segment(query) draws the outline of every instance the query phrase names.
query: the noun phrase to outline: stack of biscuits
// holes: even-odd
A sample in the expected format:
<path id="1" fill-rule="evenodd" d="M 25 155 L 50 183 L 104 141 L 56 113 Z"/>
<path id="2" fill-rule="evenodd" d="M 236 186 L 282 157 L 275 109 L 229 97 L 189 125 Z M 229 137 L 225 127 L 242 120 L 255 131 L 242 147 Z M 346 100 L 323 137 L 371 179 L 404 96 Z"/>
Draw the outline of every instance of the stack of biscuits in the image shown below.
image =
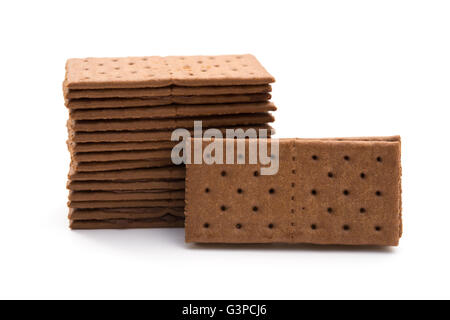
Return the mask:
<path id="1" fill-rule="evenodd" d="M 67 61 L 64 88 L 65 103 L 69 111 L 68 129 L 69 133 L 68 147 L 71 154 L 71 162 L 68 185 L 69 190 L 70 226 L 74 229 L 121 228 L 184 227 L 184 191 L 185 166 L 173 164 L 171 157 L 173 147 L 180 142 L 171 140 L 172 132 L 178 128 L 184 128 L 192 134 L 195 121 L 202 121 L 202 129 L 216 128 L 223 132 L 230 128 L 247 130 L 253 128 L 258 132 L 271 133 L 270 123 L 275 120 L 270 112 L 277 109 L 269 100 L 273 78 L 252 55 L 228 55 L 224 56 L 192 56 L 71 59 Z"/>

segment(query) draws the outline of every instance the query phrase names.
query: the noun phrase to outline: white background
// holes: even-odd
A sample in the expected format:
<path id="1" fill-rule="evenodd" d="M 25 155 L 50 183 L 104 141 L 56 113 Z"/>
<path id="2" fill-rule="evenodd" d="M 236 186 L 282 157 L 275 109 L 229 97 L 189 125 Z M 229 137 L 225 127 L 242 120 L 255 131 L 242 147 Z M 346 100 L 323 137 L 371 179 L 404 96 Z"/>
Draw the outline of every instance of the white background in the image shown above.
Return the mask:
<path id="1" fill-rule="evenodd" d="M 235 298 L 254 299 L 345 298 L 449 298 L 450 175 L 449 170 L 450 46 L 450 1 L 132 1 L 3 1 L 0 5 L 1 50 L 0 55 L 1 186 L 0 215 L 0 298 L 156 298 L 160 299 Z M 184 244 L 184 230 L 70 231 L 68 227 L 65 186 L 70 157 L 65 144 L 67 111 L 63 104 L 62 87 L 65 60 L 69 57 L 216 54 L 253 53 L 278 80 L 273 87 L 273 100 L 278 106 L 275 125 L 279 137 L 377 136 L 400 134 L 403 140 L 404 235 L 397 249 L 301 246 L 197 246 Z"/>

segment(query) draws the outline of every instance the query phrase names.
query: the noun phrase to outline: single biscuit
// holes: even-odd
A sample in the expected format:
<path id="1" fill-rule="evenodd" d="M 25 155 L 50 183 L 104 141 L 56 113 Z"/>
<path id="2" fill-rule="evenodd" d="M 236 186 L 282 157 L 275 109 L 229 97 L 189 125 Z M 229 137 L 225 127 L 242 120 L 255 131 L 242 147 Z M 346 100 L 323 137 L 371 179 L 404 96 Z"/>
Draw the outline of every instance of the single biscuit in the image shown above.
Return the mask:
<path id="1" fill-rule="evenodd" d="M 67 185 L 67 189 L 74 191 L 88 191 L 101 190 L 105 191 L 128 190 L 157 190 L 162 191 L 177 190 L 184 189 L 185 185 L 184 180 L 163 181 L 141 180 L 132 181 L 128 180 L 129 181 L 68 181 Z"/>
<path id="2" fill-rule="evenodd" d="M 87 209 L 69 209 L 69 219 L 74 220 L 94 220 L 117 219 L 138 219 L 159 218 L 164 216 L 169 215 L 176 217 L 184 218 L 184 207 L 166 208 L 161 207 L 157 208 L 121 208 Z"/>
<path id="3" fill-rule="evenodd" d="M 165 58 L 169 65 L 172 76 L 172 83 L 176 85 L 185 86 L 208 86 L 215 85 L 219 86 L 242 85 L 255 85 L 272 83 L 276 80 L 269 74 L 253 55 L 246 54 L 244 55 L 201 56 L 173 56 Z"/>
<path id="4" fill-rule="evenodd" d="M 170 159 L 171 155 L 172 149 L 163 149 L 159 150 L 143 150 L 139 151 L 133 150 L 134 151 L 100 152 L 76 153 L 72 154 L 72 160 L 75 162 L 106 162 L 124 160 L 140 160 L 144 159 L 149 160 Z"/>
<path id="5" fill-rule="evenodd" d="M 397 246 L 401 235 L 401 184 L 400 137 L 385 139 L 381 138 L 340 140 L 284 139 L 279 142 L 279 169 L 276 175 L 260 175 L 260 164 L 234 165 L 187 165 L 186 190 L 186 242 L 223 243 L 298 243 L 364 245 L 382 245 Z M 245 141 L 248 150 L 249 141 Z"/>
<path id="6" fill-rule="evenodd" d="M 194 123 L 197 121 L 202 121 L 203 127 L 219 127 L 245 125 L 258 125 L 272 122 L 276 119 L 269 113 L 256 113 L 252 114 L 246 114 L 215 116 L 206 116 L 191 118 L 161 119 L 113 120 L 69 120 L 69 125 L 72 130 L 76 132 L 92 132 L 115 131 L 136 131 L 147 130 L 150 128 L 153 130 L 163 130 L 179 128 L 194 128 Z"/>
<path id="7" fill-rule="evenodd" d="M 246 54 L 244 55 L 200 56 L 145 57 L 104 58 L 69 59 L 66 64 L 65 86 L 69 89 L 95 89 L 163 87 L 171 85 L 186 86 L 224 86 L 247 85 L 260 85 L 275 82 L 274 78 L 264 69 L 254 56 Z"/>
<path id="8" fill-rule="evenodd" d="M 118 88 L 134 88 L 163 87 L 168 86 L 172 83 L 169 66 L 163 57 L 152 56 L 152 57 L 102 58 L 69 59 L 66 64 L 66 77 L 65 82 L 68 89 L 95 89 Z"/>
<path id="9" fill-rule="evenodd" d="M 163 191 L 149 190 L 139 190 L 135 191 L 71 191 L 69 194 L 69 201 L 113 201 L 136 200 L 169 200 L 184 199 L 184 190 Z"/>
<path id="10" fill-rule="evenodd" d="M 101 171 L 124 170 L 129 169 L 152 168 L 156 168 L 165 167 L 173 165 L 172 161 L 170 157 L 164 159 L 154 159 L 134 160 L 114 161 L 92 162 L 78 162 L 72 161 L 71 166 L 75 172 L 97 172 Z"/>
<path id="11" fill-rule="evenodd" d="M 139 228 L 175 228 L 177 227 L 182 228 L 184 225 L 184 218 L 175 217 L 168 215 L 160 218 L 140 219 L 118 219 L 96 220 L 70 220 L 70 228 L 73 229 L 116 229 Z"/>
<path id="12" fill-rule="evenodd" d="M 184 200 L 129 200 L 127 201 L 68 201 L 68 208 L 92 209 L 109 208 L 123 208 L 144 207 L 148 208 L 159 207 L 184 207 Z"/>
<path id="13" fill-rule="evenodd" d="M 75 155 L 81 155 L 91 153 L 103 152 L 118 151 L 135 151 L 133 150 L 142 151 L 153 150 L 170 149 L 174 147 L 179 142 L 175 141 L 160 141 L 138 142 L 127 142 L 93 143 L 80 143 L 72 142 L 68 140 L 67 143 L 70 152 Z"/>
<path id="14" fill-rule="evenodd" d="M 170 141 L 173 131 L 171 130 L 147 131 L 134 131 L 128 132 L 124 131 L 120 132 L 115 131 L 103 132 L 74 132 L 69 126 L 69 141 L 77 143 L 106 143 L 113 142 L 111 143 L 124 142 L 149 142 L 147 141 L 159 142 L 163 141 L 165 142 Z M 224 135 L 227 129 L 235 129 L 233 130 L 241 129 L 245 131 L 252 129 L 256 130 L 257 134 L 259 134 L 260 130 L 266 130 L 269 137 L 271 133 L 274 134 L 274 130 L 270 125 L 264 124 L 257 125 L 242 125 L 221 127 L 217 127 Z M 192 136 L 193 130 L 189 130 Z M 208 129 L 206 127 L 202 129 Z"/>
<path id="15" fill-rule="evenodd" d="M 69 117 L 73 120 L 91 120 L 114 119 L 134 119 L 145 118 L 149 119 L 170 118 L 181 118 L 197 116 L 202 116 L 244 114 L 259 113 L 278 110 L 274 104 L 269 102 L 264 102 L 260 103 L 239 103 L 229 104 L 197 105 L 174 105 L 158 107 L 119 108 L 115 109 L 100 109 L 78 110 L 72 110 Z"/>
<path id="16" fill-rule="evenodd" d="M 155 107 L 164 105 L 181 104 L 187 104 L 191 105 L 202 104 L 214 104 L 237 103 L 245 103 L 262 102 L 270 100 L 271 95 L 267 93 L 263 93 L 261 94 L 235 95 L 223 95 L 215 96 L 211 95 L 203 96 L 180 96 L 166 97 L 138 98 L 92 99 L 81 99 L 66 101 L 65 104 L 71 110 L 86 110 L 108 108 L 110 109 L 117 108 L 151 107 L 150 106 Z"/>
<path id="17" fill-rule="evenodd" d="M 72 167 L 68 179 L 74 181 L 110 181 L 121 180 L 154 179 L 154 180 L 183 179 L 185 178 L 185 168 L 180 166 L 170 166 L 172 167 L 158 168 L 140 169 L 118 170 L 114 171 L 94 172 L 75 172 Z"/>
<path id="18" fill-rule="evenodd" d="M 67 99 L 76 99 L 89 98 L 93 99 L 110 98 L 122 98 L 155 97 L 173 96 L 210 95 L 252 94 L 271 92 L 271 85 L 244 85 L 242 86 L 215 86 L 193 87 L 185 87 L 175 86 L 160 88 L 141 88 L 119 89 L 98 89 L 76 90 L 70 90 L 64 85 L 64 97 Z"/>

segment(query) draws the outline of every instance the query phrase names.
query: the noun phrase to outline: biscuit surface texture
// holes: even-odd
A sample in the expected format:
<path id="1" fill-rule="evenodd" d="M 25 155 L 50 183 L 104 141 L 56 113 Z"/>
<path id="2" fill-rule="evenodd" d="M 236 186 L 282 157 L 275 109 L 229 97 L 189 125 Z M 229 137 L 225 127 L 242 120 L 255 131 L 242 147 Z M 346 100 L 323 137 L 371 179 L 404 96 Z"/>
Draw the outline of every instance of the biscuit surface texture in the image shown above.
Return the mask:
<path id="1" fill-rule="evenodd" d="M 301 139 L 281 139 L 279 145 L 279 172 L 274 175 L 260 175 L 261 165 L 203 164 L 188 164 L 186 171 L 186 241 L 202 243 L 295 243 L 361 245 L 380 245 L 397 246 L 401 235 L 401 186 L 400 141 L 399 136 L 390 138 L 321 140 Z"/>

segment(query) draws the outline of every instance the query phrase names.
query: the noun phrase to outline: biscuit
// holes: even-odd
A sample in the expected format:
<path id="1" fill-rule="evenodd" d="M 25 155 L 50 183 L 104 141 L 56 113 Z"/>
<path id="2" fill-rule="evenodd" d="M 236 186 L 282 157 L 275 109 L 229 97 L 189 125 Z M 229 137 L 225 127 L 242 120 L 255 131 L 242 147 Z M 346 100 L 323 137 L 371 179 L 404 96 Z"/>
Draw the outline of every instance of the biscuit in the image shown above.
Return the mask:
<path id="1" fill-rule="evenodd" d="M 185 168 L 180 166 L 171 166 L 173 167 L 158 168 L 140 169 L 118 170 L 114 171 L 92 172 L 76 172 L 71 168 L 68 178 L 73 181 L 104 181 L 127 180 L 139 180 L 150 179 L 157 180 L 180 179 L 185 179 Z"/>
<path id="2" fill-rule="evenodd" d="M 125 142 L 144 142 L 148 141 L 159 142 L 163 141 L 166 142 L 171 140 L 172 130 L 143 131 L 131 131 L 129 132 L 125 131 L 119 132 L 115 131 L 103 132 L 75 132 L 69 127 L 69 141 L 76 143 L 88 143 Z M 217 127 L 224 135 L 227 129 L 243 129 L 241 130 L 256 129 L 258 134 L 260 130 L 267 130 L 268 135 L 274 132 L 273 128 L 269 125 L 265 124 L 261 124 L 257 125 L 242 125 L 221 127 Z M 193 130 L 188 129 L 192 135 Z M 206 127 L 202 129 L 208 129 Z"/>
<path id="3" fill-rule="evenodd" d="M 210 95 L 252 94 L 271 92 L 272 89 L 270 85 L 243 85 L 241 86 L 214 86 L 192 87 L 187 87 L 175 86 L 160 88 L 141 88 L 119 89 L 105 89 L 71 90 L 67 89 L 64 85 L 64 95 L 66 99 L 77 99 L 88 98 L 92 99 L 107 98 L 122 98 L 155 97 L 173 96 Z"/>
<path id="4" fill-rule="evenodd" d="M 223 86 L 246 85 L 258 85 L 272 83 L 274 79 L 251 54 L 243 55 L 201 56 L 145 57 L 110 58 L 99 58 L 69 59 L 66 64 L 66 75 L 65 84 L 68 89 L 99 89 L 122 88 L 142 88 L 163 87 L 171 85 L 186 86 Z"/>
<path id="5" fill-rule="evenodd" d="M 90 172 L 103 171 L 124 170 L 129 169 L 150 168 L 154 168 L 165 167 L 173 165 L 171 158 L 170 157 L 166 159 L 153 159 L 135 160 L 115 161 L 93 162 L 76 162 L 72 161 L 71 166 L 75 172 Z"/>
<path id="6" fill-rule="evenodd" d="M 184 180 L 162 181 L 143 180 L 139 180 L 133 181 L 128 180 L 126 181 L 68 181 L 67 186 L 68 189 L 74 191 L 85 191 L 102 190 L 106 191 L 127 190 L 158 190 L 162 191 L 177 190 L 184 189 L 185 185 Z"/>
<path id="7" fill-rule="evenodd" d="M 71 110 L 70 117 L 73 120 L 91 120 L 114 119 L 134 119 L 145 118 L 149 119 L 168 118 L 181 118 L 197 116 L 203 116 L 245 114 L 259 113 L 278 110 L 274 104 L 269 102 L 264 102 L 260 103 L 245 103 L 202 105 L 176 105 L 157 107 L 124 108 L 110 109 Z"/>
<path id="8" fill-rule="evenodd" d="M 187 165 L 186 180 L 186 241 L 205 243 L 295 243 L 361 245 L 380 245 L 397 246 L 402 233 L 401 212 L 401 182 L 400 137 L 345 139 L 281 139 L 279 146 L 279 172 L 274 175 L 259 175 L 261 165 Z"/>
<path id="9" fill-rule="evenodd" d="M 127 219 L 138 219 L 159 218 L 164 216 L 169 215 L 177 217 L 184 218 L 184 207 L 166 208 L 161 207 L 157 208 L 119 208 L 87 209 L 69 209 L 69 219 L 74 220 L 100 220 L 124 218 Z"/>
<path id="10" fill-rule="evenodd" d="M 235 95 L 226 95 L 188 96 L 159 97 L 147 98 L 138 98 L 94 99 L 81 99 L 66 101 L 66 106 L 72 110 L 86 110 L 106 108 L 122 108 L 143 107 L 179 104 L 187 104 L 191 105 L 202 104 L 213 104 L 236 103 L 242 103 L 263 102 L 270 99 L 271 95 L 267 93 L 263 93 L 261 94 Z"/>
<path id="11" fill-rule="evenodd" d="M 170 215 L 165 216 L 160 218 L 140 219 L 119 219 L 97 220 L 70 220 L 70 228 L 73 229 L 116 229 L 139 228 L 182 228 L 184 225 L 184 218 L 174 217 Z"/>
<path id="12" fill-rule="evenodd" d="M 160 141 L 138 142 L 120 142 L 98 143 L 79 143 L 67 141 L 68 148 L 72 154 L 77 155 L 86 155 L 90 153 L 104 152 L 115 151 L 142 151 L 153 150 L 170 149 L 174 147 L 179 142 L 175 141 Z"/>
<path id="13" fill-rule="evenodd" d="M 69 201 L 114 201 L 137 200 L 171 200 L 184 199 L 184 190 L 163 191 L 149 190 L 138 190 L 134 191 L 71 191 L 69 194 Z"/>
<path id="14" fill-rule="evenodd" d="M 184 200 L 179 199 L 177 200 L 139 200 L 117 201 L 68 201 L 68 208 L 92 209 L 109 208 L 123 208 L 144 207 L 148 208 L 159 207 L 184 207 Z"/>
<path id="15" fill-rule="evenodd" d="M 138 150 L 128 151 L 104 152 L 99 152 L 77 153 L 72 154 L 72 160 L 75 162 L 106 162 L 122 160 L 138 160 L 145 159 L 147 160 L 170 159 L 171 155 L 172 149 L 162 149 L 160 150 L 144 150 L 136 151 Z"/>
<path id="16" fill-rule="evenodd" d="M 137 131 L 148 130 L 150 127 L 153 130 L 163 130 L 181 128 L 194 128 L 194 121 L 202 121 L 203 127 L 220 127 L 244 125 L 245 126 L 266 124 L 274 121 L 276 119 L 269 113 L 255 113 L 253 114 L 244 114 L 217 116 L 206 116 L 191 118 L 159 119 L 154 119 L 116 120 L 69 120 L 69 125 L 70 129 L 76 132 L 92 132 L 115 131 Z"/>

